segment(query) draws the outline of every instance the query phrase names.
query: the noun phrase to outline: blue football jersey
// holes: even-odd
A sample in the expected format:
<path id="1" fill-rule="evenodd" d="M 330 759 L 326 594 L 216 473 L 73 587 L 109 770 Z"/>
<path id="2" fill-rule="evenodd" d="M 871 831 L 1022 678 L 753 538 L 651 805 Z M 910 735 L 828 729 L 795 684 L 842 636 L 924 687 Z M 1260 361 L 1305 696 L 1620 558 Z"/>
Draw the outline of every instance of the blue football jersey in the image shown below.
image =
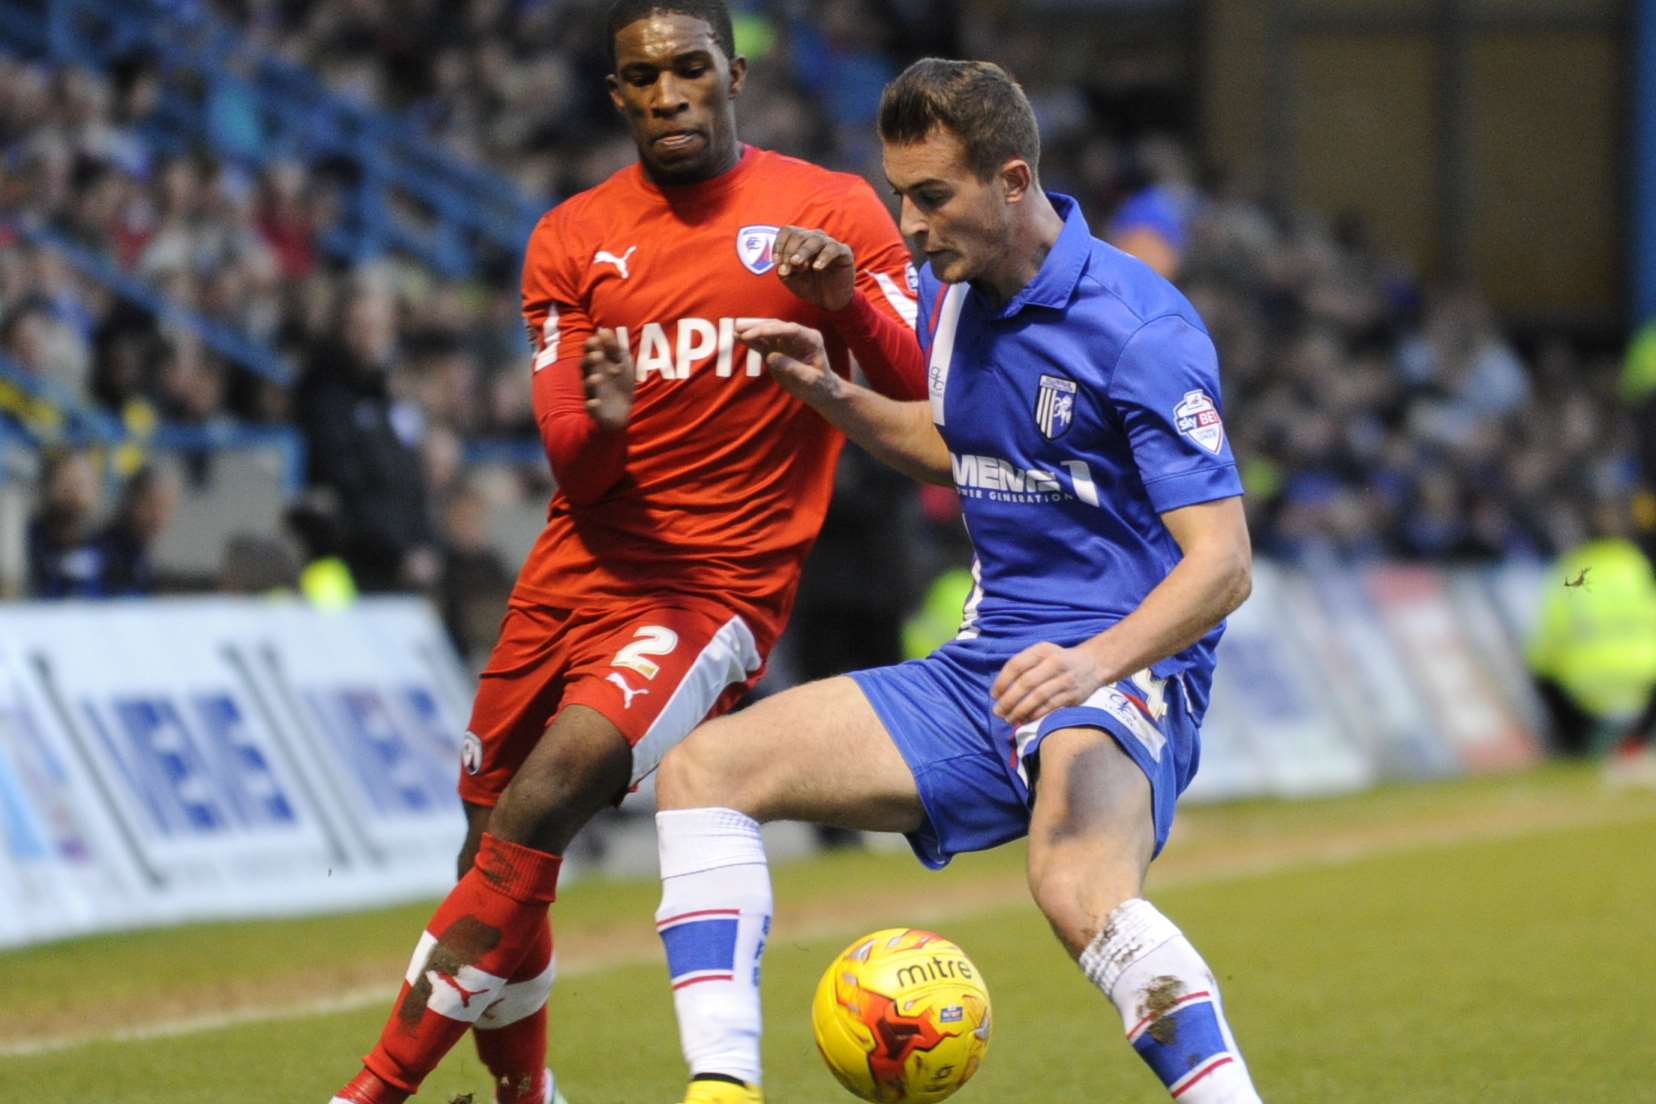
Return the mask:
<path id="1" fill-rule="evenodd" d="M 1182 554 L 1158 515 L 1174 509 L 1243 493 L 1224 428 L 1216 353 L 1201 319 L 1182 294 L 1142 262 L 1093 237 L 1075 200 L 1049 195 L 1065 226 L 1034 279 L 1000 309 L 969 285 L 941 285 L 928 265 L 920 274 L 920 339 L 927 356 L 932 417 L 950 450 L 954 479 L 976 554 L 978 587 L 968 604 L 961 636 L 1022 646 L 1037 639 L 1076 643 L 1126 616 L 1165 578 Z M 1204 705 L 1221 624 L 1196 644 L 1152 667 L 1157 676 L 1188 672 L 1187 686 Z"/>

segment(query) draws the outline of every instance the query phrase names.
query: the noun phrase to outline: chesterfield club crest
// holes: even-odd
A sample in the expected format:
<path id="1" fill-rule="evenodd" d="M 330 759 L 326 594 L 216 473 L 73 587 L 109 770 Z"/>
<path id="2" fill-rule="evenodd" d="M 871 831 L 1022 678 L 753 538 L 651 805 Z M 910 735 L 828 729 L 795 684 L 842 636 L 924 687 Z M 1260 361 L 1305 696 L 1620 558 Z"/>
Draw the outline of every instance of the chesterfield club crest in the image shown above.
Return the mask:
<path id="1" fill-rule="evenodd" d="M 1212 399 L 1202 389 L 1188 391 L 1174 410 L 1177 429 L 1211 454 L 1218 455 L 1224 443 L 1224 430 L 1221 417 Z"/>
<path id="2" fill-rule="evenodd" d="M 1073 419 L 1077 383 L 1064 377 L 1044 374 L 1040 376 L 1035 408 L 1035 420 L 1044 437 L 1050 440 L 1061 436 L 1069 427 Z"/>
<path id="3" fill-rule="evenodd" d="M 779 227 L 768 225 L 748 225 L 738 230 L 736 243 L 738 255 L 744 266 L 754 273 L 761 275 L 771 270 L 775 266 L 774 246 Z"/>

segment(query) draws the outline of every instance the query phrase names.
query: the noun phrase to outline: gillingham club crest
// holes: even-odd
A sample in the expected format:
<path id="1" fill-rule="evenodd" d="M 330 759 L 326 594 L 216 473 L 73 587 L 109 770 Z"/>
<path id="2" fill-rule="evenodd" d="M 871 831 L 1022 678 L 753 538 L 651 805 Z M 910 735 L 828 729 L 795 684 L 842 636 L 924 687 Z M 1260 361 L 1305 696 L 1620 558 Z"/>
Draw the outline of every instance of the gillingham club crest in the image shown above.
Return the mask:
<path id="1" fill-rule="evenodd" d="M 1034 412 L 1037 425 L 1044 437 L 1050 440 L 1057 438 L 1067 431 L 1073 421 L 1075 400 L 1078 389 L 1077 384 L 1066 377 L 1043 374 L 1039 378 L 1039 385 Z"/>
<path id="2" fill-rule="evenodd" d="M 739 258 L 747 269 L 758 275 L 763 275 L 775 266 L 775 240 L 780 227 L 768 225 L 749 225 L 741 228 L 737 233 L 736 246 Z"/>
<path id="3" fill-rule="evenodd" d="M 1212 399 L 1201 389 L 1186 392 L 1183 399 L 1174 409 L 1176 425 L 1179 432 L 1213 455 L 1219 455 L 1224 442 L 1224 430 L 1221 417 Z"/>

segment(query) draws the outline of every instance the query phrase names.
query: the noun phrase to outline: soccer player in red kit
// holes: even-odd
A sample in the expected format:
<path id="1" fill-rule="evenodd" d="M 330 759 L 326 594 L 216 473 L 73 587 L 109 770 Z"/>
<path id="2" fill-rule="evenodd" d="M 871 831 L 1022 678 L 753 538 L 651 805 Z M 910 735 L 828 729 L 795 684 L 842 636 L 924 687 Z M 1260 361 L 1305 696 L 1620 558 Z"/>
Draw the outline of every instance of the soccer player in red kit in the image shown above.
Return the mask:
<path id="1" fill-rule="evenodd" d="M 546 1104 L 561 1098 L 546 1067 L 546 1001 L 554 974 L 549 917 L 562 851 L 591 816 L 653 770 L 666 750 L 706 717 L 729 708 L 757 679 L 790 611 L 802 565 L 824 517 L 841 436 L 766 376 L 761 357 L 733 339 L 744 318 L 785 318 L 829 333 L 834 367 L 847 373 L 852 352 L 865 348 L 875 387 L 903 398 L 925 393 L 916 360 L 874 353 L 896 331 L 875 312 L 913 324 L 913 267 L 885 207 L 864 180 L 738 143 L 732 106 L 746 78 L 723 0 L 620 0 L 609 9 L 610 97 L 633 131 L 640 161 L 545 214 L 528 241 L 522 300 L 532 342 L 535 412 L 558 485 L 545 527 L 519 576 L 496 648 L 483 674 L 463 752 L 459 787 L 470 825 L 460 859 L 461 878 L 426 927 L 379 1042 L 333 1104 L 401 1104 L 469 1027 L 503 1104 Z M 810 306 L 784 286 L 814 277 L 776 264 L 775 239 L 793 224 L 822 228 L 856 248 L 858 294 L 837 312 Z"/>

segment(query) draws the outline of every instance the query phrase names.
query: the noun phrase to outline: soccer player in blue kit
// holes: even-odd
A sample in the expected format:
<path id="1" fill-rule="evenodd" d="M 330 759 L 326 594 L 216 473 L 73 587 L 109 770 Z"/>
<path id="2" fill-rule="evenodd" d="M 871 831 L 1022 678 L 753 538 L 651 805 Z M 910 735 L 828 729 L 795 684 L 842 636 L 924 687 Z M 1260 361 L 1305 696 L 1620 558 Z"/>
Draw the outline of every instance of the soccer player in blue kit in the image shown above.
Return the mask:
<path id="1" fill-rule="evenodd" d="M 885 172 L 901 201 L 900 230 L 928 260 L 920 275 L 920 349 L 929 366 L 930 402 L 897 403 L 830 372 L 817 332 L 776 320 L 747 324 L 739 338 L 764 352 L 774 378 L 858 442 L 908 474 L 957 488 L 978 562 L 959 637 L 925 659 L 806 684 L 704 725 L 661 763 L 657 793 L 663 899 L 658 913 L 691 1081 L 686 1104 L 760 1102 L 758 972 L 772 910 L 760 823 L 797 818 L 862 830 L 903 832 L 928 867 L 1029 834 L 1029 887 L 1060 941 L 1120 1013 L 1130 1044 L 1178 1100 L 1191 1104 L 1260 1100 L 1227 1022 L 1214 974 L 1177 926 L 1140 895 L 1149 863 L 1167 840 L 1177 797 L 1192 779 L 1222 621 L 1249 594 L 1251 558 L 1237 470 L 1223 431 L 1215 349 L 1191 304 L 1145 265 L 1093 237 L 1074 199 L 1040 190 L 1036 120 L 1022 90 L 994 64 L 923 59 L 886 88 L 879 115 Z M 787 227 L 777 238 L 778 273 L 795 293 L 845 317 L 866 317 L 849 248 L 819 232 Z"/>

